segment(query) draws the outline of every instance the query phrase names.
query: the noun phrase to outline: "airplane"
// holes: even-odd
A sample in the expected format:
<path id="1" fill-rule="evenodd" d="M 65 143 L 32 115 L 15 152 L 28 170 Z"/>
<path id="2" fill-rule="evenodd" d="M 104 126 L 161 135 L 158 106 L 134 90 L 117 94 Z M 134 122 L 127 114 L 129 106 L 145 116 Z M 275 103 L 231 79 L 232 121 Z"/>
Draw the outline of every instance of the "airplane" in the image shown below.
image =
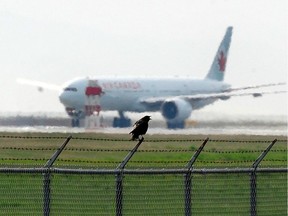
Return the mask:
<path id="1" fill-rule="evenodd" d="M 257 97 L 271 93 L 283 93 L 283 91 L 273 92 L 259 92 L 239 93 L 240 90 L 244 90 L 279 85 L 285 85 L 285 83 L 266 84 L 255 86 L 248 86 L 241 88 L 231 88 L 231 85 L 224 82 L 226 67 L 231 40 L 233 27 L 229 26 L 221 42 L 208 72 L 204 79 L 180 78 L 155 78 L 119 77 L 76 78 L 66 83 L 59 94 L 59 100 L 64 106 L 68 115 L 72 118 L 72 127 L 79 127 L 79 123 L 80 119 L 85 118 L 85 103 L 88 87 L 93 93 L 93 88 L 89 87 L 88 83 L 92 81 L 97 84 L 99 103 L 102 111 L 118 111 L 120 117 L 115 117 L 113 121 L 113 127 L 127 127 L 131 126 L 131 119 L 125 116 L 124 112 L 161 112 L 167 124 L 167 128 L 171 129 L 184 128 L 186 119 L 188 119 L 194 110 L 198 110 L 219 100 L 226 100 L 234 96 L 241 96 L 250 95 Z M 18 79 L 19 83 L 37 86 L 38 90 L 49 89 L 62 89 L 58 86 L 36 81 L 32 81 L 24 79 Z"/>

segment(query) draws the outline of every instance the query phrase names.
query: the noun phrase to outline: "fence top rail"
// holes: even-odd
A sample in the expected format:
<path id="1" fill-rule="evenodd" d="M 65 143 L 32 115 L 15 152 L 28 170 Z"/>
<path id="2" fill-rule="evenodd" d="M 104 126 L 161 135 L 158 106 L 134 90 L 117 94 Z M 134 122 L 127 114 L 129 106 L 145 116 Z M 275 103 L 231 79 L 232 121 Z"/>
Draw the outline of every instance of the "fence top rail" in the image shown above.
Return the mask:
<path id="1" fill-rule="evenodd" d="M 194 170 L 180 169 L 126 169 L 122 170 L 108 169 L 78 169 L 56 168 L 47 168 L 0 168 L 0 173 L 20 173 L 25 174 L 30 173 L 41 174 L 51 172 L 49 173 L 68 174 L 80 174 L 101 175 L 106 174 L 108 175 L 115 174 L 115 175 L 121 172 L 124 174 L 136 174 L 134 175 L 141 174 L 187 174 L 187 172 L 191 172 L 193 174 L 225 174 L 246 173 L 250 173 L 256 171 L 252 168 L 224 168 L 202 169 L 192 169 Z M 280 168 L 258 168 L 255 173 L 271 173 L 288 172 L 288 167 L 284 167 Z"/>

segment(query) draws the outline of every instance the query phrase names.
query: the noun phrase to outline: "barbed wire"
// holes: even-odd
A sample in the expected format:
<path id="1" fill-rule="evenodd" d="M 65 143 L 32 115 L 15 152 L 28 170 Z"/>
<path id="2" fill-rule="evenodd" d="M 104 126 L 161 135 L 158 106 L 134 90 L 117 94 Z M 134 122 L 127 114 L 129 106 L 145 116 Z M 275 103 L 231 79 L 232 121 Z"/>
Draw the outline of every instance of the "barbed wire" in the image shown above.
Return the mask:
<path id="1" fill-rule="evenodd" d="M 122 148 L 111 149 L 103 148 L 83 148 L 67 147 L 64 151 L 85 152 L 130 152 L 132 149 Z M 57 161 L 61 163 L 102 164 L 120 164 L 122 161 L 107 161 L 75 159 L 63 159 L 59 158 Z M 190 145 L 189 149 L 146 149 L 136 151 L 142 153 L 176 153 L 195 152 L 197 149 Z M 233 159 L 229 160 L 223 159 L 224 160 L 199 160 L 197 164 L 240 164 L 247 163 L 252 164 L 255 160 L 245 160 L 241 159 L 237 160 Z M 24 147 L 2 146 L 0 149 L 3 150 L 28 151 L 54 151 L 59 150 L 59 148 L 53 147 Z M 235 154 L 260 153 L 264 151 L 260 149 L 254 150 L 220 150 L 212 149 L 210 150 L 203 150 L 203 153 L 224 154 Z M 189 162 L 185 160 L 157 160 L 153 161 L 149 160 L 141 160 L 135 161 L 131 160 L 130 164 L 185 164 Z M 42 139 L 40 140 L 47 139 L 51 140 L 54 139 L 59 139 L 64 140 L 68 137 L 56 136 L 46 137 L 38 136 L 6 136 L 0 136 L 0 139 Z M 78 140 L 92 141 L 117 142 L 127 142 L 128 140 L 123 139 L 97 138 L 75 137 L 71 139 Z M 262 140 L 224 140 L 210 140 L 210 142 L 241 143 L 269 143 L 272 141 Z M 0 161 L 4 162 L 5 161 L 28 161 L 43 162 L 48 160 L 50 158 L 16 158 L 11 157 L 7 158 L 0 158 Z M 145 142 L 203 142 L 203 139 L 174 139 L 166 139 L 164 140 L 157 139 L 153 140 L 148 140 Z M 280 162 L 286 164 L 287 160 L 275 159 L 267 159 L 262 162 Z M 271 152 L 283 152 L 287 153 L 287 148 L 284 149 L 272 149 Z M 278 142 L 287 142 L 287 140 L 278 140 Z"/>
<path id="2" fill-rule="evenodd" d="M 130 149 L 101 149 L 81 148 L 65 148 L 65 151 L 71 151 L 92 152 L 130 152 Z M 146 152 L 162 153 L 189 152 L 194 152 L 197 150 L 193 149 L 150 149 L 148 150 L 137 150 L 137 152 L 141 152 L 144 153 Z M 59 149 L 60 148 L 44 148 L 14 147 L 0 147 L 0 149 L 5 150 L 29 151 L 55 151 Z M 246 153 L 259 153 L 264 151 L 262 150 L 239 150 L 231 151 L 211 150 L 203 150 L 203 152 L 212 153 L 230 154 L 237 153 L 243 154 Z M 287 152 L 288 150 L 288 149 L 277 149 L 275 150 L 273 149 L 269 151 L 272 152 Z"/>
<path id="3" fill-rule="evenodd" d="M 64 162 L 73 163 L 73 162 L 78 163 L 84 163 L 103 164 L 119 164 L 122 162 L 120 161 L 97 160 L 90 160 L 70 159 L 59 159 L 56 161 L 60 162 Z M 139 160 L 132 160 L 128 163 L 147 164 L 177 164 L 181 163 L 181 164 L 190 162 L 188 161 L 190 160 L 168 160 L 163 161 Z M 220 164 L 247 163 L 252 163 L 255 161 L 253 160 L 230 160 L 232 161 L 226 160 L 210 160 L 199 160 L 196 162 L 201 164 L 204 163 L 216 164 Z M 46 161 L 49 159 L 47 158 L 0 158 L 1 161 Z M 287 160 L 273 159 L 265 159 L 261 162 L 287 162 Z"/>
<path id="4" fill-rule="evenodd" d="M 68 137 L 60 136 L 24 136 L 6 135 L 2 135 L 0 138 L 5 139 L 55 139 L 65 139 Z M 273 140 L 234 140 L 228 139 L 230 140 L 220 139 L 212 139 L 208 141 L 211 142 L 223 142 L 228 143 L 226 142 L 233 143 L 268 143 L 272 141 Z M 124 142 L 131 141 L 128 139 L 122 139 L 102 138 L 101 138 L 81 137 L 72 137 L 72 139 L 77 140 L 97 141 L 118 142 Z M 201 142 L 205 139 L 152 139 L 146 139 L 148 140 L 144 140 L 144 142 Z M 277 142 L 286 142 L 287 144 L 287 140 L 281 139 L 282 140 L 277 140 Z"/>

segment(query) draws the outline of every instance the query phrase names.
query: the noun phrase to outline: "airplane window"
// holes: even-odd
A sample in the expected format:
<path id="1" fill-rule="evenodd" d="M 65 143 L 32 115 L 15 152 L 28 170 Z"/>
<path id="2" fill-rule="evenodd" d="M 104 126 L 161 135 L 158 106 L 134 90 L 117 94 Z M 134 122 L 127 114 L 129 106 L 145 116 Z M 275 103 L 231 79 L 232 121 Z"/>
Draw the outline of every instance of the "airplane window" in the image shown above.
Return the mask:
<path id="1" fill-rule="evenodd" d="M 70 91 L 77 92 L 77 88 L 71 87 L 67 87 L 63 90 L 66 91 Z"/>

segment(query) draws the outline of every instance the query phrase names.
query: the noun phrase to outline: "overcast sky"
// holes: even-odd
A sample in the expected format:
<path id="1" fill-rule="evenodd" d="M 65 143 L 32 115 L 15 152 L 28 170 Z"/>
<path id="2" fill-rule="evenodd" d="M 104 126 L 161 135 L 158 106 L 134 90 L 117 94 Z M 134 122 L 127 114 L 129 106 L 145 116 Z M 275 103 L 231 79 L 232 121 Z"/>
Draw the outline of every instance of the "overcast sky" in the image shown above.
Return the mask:
<path id="1" fill-rule="evenodd" d="M 236 87 L 256 84 L 287 81 L 287 0 L 127 0 L 107 0 L 103 1 L 91 0 L 51 0 L 47 1 L 37 0 L 16 1 L 12 0 L 0 0 L 0 65 L 1 75 L 0 84 L 1 88 L 0 95 L 1 99 L 0 113 L 7 112 L 65 112 L 58 99 L 58 93 L 47 91 L 40 93 L 33 87 L 16 84 L 16 79 L 20 77 L 56 84 L 61 84 L 76 77 L 105 75 L 126 76 L 178 76 L 202 78 L 206 75 L 219 44 L 228 26 L 234 27 L 227 67 L 225 81 Z M 202 110 L 226 113 L 247 114 L 287 114 L 287 95 L 283 94 L 254 99 L 250 97 L 243 97 L 217 103 Z"/>

